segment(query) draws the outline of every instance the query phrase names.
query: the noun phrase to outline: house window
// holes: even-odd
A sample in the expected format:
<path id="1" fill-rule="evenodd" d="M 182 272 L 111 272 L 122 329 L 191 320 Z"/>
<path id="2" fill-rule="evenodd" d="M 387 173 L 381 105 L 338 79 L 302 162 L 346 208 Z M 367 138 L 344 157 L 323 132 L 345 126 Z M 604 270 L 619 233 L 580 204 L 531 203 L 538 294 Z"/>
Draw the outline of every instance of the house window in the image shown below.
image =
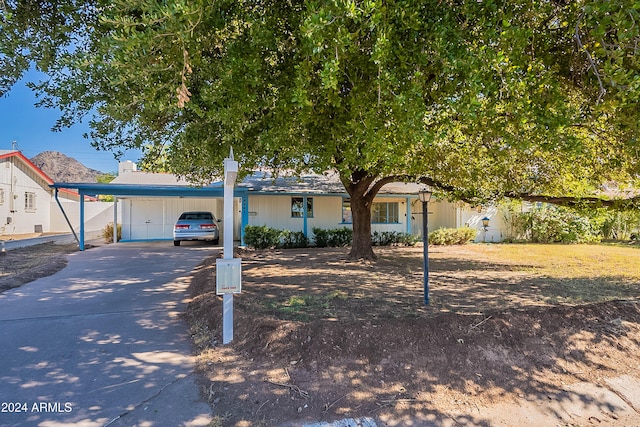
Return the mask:
<path id="1" fill-rule="evenodd" d="M 25 192 L 25 211 L 35 211 L 36 209 L 36 194 L 32 192 Z"/>
<path id="2" fill-rule="evenodd" d="M 4 205 L 5 201 L 5 196 L 4 189 L 2 188 L 0 188 L 0 205 Z"/>
<path id="3" fill-rule="evenodd" d="M 372 204 L 371 221 L 373 223 L 399 223 L 399 206 L 397 202 L 377 202 Z M 342 205 L 342 219 L 343 223 L 352 223 L 353 221 L 352 212 L 349 198 L 344 198 Z"/>
<path id="4" fill-rule="evenodd" d="M 345 223 L 352 223 L 352 213 L 350 203 L 350 199 L 348 198 L 343 198 L 342 207 L 342 222 Z"/>
<path id="5" fill-rule="evenodd" d="M 399 223 L 399 207 L 397 202 L 379 202 L 372 204 L 372 215 L 371 219 L 372 223 Z"/>
<path id="6" fill-rule="evenodd" d="M 302 218 L 304 215 L 304 197 L 291 197 L 291 216 L 295 218 Z M 313 198 L 311 197 L 306 198 L 307 202 L 307 218 L 313 218 Z"/>

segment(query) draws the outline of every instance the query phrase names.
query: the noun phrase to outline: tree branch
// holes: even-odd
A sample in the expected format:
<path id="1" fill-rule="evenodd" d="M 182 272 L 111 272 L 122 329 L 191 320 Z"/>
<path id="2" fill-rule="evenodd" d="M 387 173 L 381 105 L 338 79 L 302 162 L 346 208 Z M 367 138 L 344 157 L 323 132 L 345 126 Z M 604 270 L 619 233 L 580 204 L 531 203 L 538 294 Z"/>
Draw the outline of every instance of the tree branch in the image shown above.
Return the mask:
<path id="1" fill-rule="evenodd" d="M 613 199 L 609 198 L 593 196 L 586 197 L 568 196 L 555 196 L 525 193 L 512 191 L 510 192 L 495 192 L 490 199 L 496 200 L 506 198 L 520 200 L 534 203 L 539 202 L 568 207 L 588 207 L 595 208 L 602 207 L 622 210 L 629 209 L 637 209 L 640 205 L 640 195 L 636 195 L 626 198 Z M 376 194 L 385 185 L 394 182 L 421 183 L 434 188 L 448 193 L 455 194 L 458 199 L 464 202 L 472 204 L 477 204 L 481 196 L 474 194 L 473 190 L 462 189 L 437 181 L 430 177 L 418 177 L 410 175 L 395 175 L 382 178 L 379 180 L 369 189 L 368 194 Z"/>
<path id="2" fill-rule="evenodd" d="M 579 33 L 580 27 L 580 23 L 583 17 L 581 13 L 577 20 L 575 28 L 575 39 L 578 45 L 579 49 L 585 52 L 591 68 L 592 68 L 597 79 L 599 87 L 599 94 L 595 104 L 599 103 L 606 92 L 599 71 L 595 62 L 589 51 L 585 48 L 583 44 Z"/>

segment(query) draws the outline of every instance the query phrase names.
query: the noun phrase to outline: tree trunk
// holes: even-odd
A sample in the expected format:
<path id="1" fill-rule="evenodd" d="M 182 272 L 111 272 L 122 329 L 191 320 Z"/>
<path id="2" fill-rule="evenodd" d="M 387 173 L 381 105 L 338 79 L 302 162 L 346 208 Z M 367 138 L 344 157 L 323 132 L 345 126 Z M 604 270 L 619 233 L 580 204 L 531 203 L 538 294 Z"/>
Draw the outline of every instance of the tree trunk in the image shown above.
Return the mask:
<path id="1" fill-rule="evenodd" d="M 353 238 L 352 247 L 348 258 L 352 259 L 375 260 L 376 258 L 372 248 L 371 231 L 371 200 L 372 198 L 359 193 L 357 190 L 351 193 L 351 207 L 353 231 Z"/>

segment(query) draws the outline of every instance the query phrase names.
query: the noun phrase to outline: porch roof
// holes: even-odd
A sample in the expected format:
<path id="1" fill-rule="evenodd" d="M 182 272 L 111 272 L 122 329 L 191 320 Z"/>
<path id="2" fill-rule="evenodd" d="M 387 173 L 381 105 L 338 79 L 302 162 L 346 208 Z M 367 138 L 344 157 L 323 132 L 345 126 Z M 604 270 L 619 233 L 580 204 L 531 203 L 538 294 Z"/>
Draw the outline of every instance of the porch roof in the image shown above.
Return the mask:
<path id="1" fill-rule="evenodd" d="M 53 189 L 75 189 L 82 195 L 111 195 L 121 197 L 139 197 L 143 196 L 156 197 L 223 197 L 223 188 L 222 183 L 215 183 L 209 186 L 203 187 L 197 187 L 181 185 L 151 185 L 100 183 L 61 183 L 57 182 L 50 185 Z M 247 188 L 240 188 L 238 187 L 233 190 L 236 197 L 247 192 Z"/>
<path id="2" fill-rule="evenodd" d="M 122 197 L 138 197 L 143 196 L 166 197 L 223 197 L 223 182 L 217 182 L 201 187 L 195 187 L 177 179 L 171 174 L 154 174 L 134 172 L 129 172 L 110 183 L 52 183 L 51 188 L 76 189 L 80 194 L 91 195 L 101 194 Z M 314 195 L 346 195 L 347 193 L 336 173 L 318 174 L 307 174 L 299 176 L 274 176 L 269 173 L 256 172 L 245 178 L 235 186 L 234 191 L 236 197 L 249 193 L 293 195 L 305 194 Z M 382 196 L 389 195 L 416 195 L 423 186 L 419 184 L 395 182 L 386 185 L 377 193 Z M 155 175 L 162 175 L 162 180 L 153 179 Z M 175 184 L 165 184 L 171 181 L 173 177 Z M 137 180 L 138 184 L 130 183 Z M 126 181 L 122 183 L 116 181 Z"/>

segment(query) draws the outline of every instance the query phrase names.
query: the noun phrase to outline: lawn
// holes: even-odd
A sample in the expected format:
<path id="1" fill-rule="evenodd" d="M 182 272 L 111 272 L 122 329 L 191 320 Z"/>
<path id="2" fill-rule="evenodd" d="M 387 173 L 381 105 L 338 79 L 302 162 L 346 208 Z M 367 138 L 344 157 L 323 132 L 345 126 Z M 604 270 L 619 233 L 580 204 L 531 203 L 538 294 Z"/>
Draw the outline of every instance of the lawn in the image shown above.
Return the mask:
<path id="1" fill-rule="evenodd" d="M 479 245 L 431 247 L 429 254 L 429 278 L 431 307 L 423 307 L 423 267 L 422 248 L 377 248 L 378 262 L 366 264 L 346 261 L 346 249 L 321 249 L 257 252 L 248 252 L 243 263 L 244 292 L 240 299 L 245 308 L 282 319 L 303 320 L 322 318 L 392 317 L 434 315 L 440 312 L 481 313 L 499 308 L 592 303 L 637 296 L 640 289 L 640 249 L 636 247 L 622 247 L 598 245 Z"/>
<path id="2" fill-rule="evenodd" d="M 583 381 L 604 385 L 605 379 L 625 374 L 640 378 L 637 356 L 640 348 L 640 253 L 638 246 L 475 244 L 463 246 L 429 248 L 431 305 L 423 305 L 422 247 L 376 247 L 377 263 L 349 262 L 347 248 L 259 251 L 243 250 L 243 291 L 235 297 L 235 333 L 232 345 L 221 346 L 221 300 L 214 294 L 215 258 L 209 259 L 194 276 L 188 316 L 199 355 L 198 364 L 204 387 L 220 425 L 263 426 L 351 416 L 373 416 L 391 425 L 406 425 L 410 422 L 428 422 L 432 414 L 466 422 L 470 425 L 483 425 L 482 412 L 501 404 L 515 404 L 523 398 L 534 402 L 577 398 L 565 392 L 565 385 Z M 613 420 L 604 408 L 601 420 Z"/>

